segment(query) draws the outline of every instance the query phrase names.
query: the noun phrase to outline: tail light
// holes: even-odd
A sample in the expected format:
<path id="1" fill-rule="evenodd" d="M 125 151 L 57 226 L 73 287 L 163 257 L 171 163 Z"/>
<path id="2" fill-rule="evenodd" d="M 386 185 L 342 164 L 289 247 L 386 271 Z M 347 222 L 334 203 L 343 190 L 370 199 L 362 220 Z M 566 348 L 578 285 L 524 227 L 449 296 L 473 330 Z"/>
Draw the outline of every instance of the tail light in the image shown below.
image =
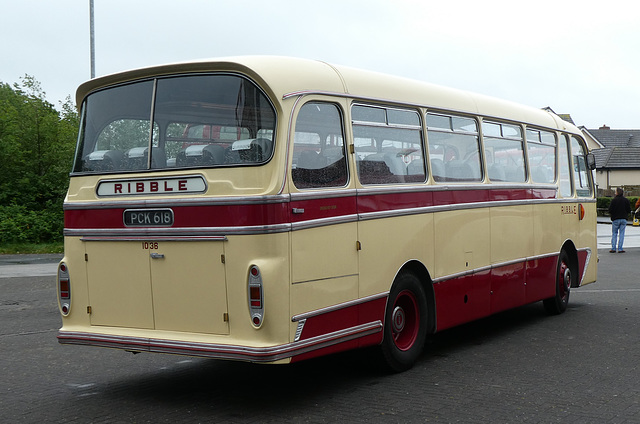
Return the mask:
<path id="1" fill-rule="evenodd" d="M 63 262 L 60 262 L 58 269 L 58 285 L 58 293 L 60 308 L 62 315 L 66 316 L 69 314 L 70 310 L 71 293 L 69 273 L 67 265 Z"/>
<path id="2" fill-rule="evenodd" d="M 262 277 L 259 268 L 253 264 L 249 269 L 248 284 L 248 300 L 251 320 L 254 327 L 258 328 L 262 325 L 264 314 L 264 307 L 263 284 Z"/>
<path id="3" fill-rule="evenodd" d="M 585 216 L 585 209 L 583 205 L 581 204 L 578 205 L 579 220 L 583 220 Z"/>

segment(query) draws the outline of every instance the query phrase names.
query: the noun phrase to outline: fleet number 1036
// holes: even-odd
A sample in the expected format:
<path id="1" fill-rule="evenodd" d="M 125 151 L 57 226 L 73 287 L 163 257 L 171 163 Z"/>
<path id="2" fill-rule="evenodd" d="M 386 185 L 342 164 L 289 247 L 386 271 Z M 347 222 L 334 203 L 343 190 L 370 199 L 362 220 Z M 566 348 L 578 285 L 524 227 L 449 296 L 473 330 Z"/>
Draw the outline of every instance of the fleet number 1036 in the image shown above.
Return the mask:
<path id="1" fill-rule="evenodd" d="M 146 242 L 142 242 L 142 248 L 145 250 L 154 250 L 159 248 L 159 243 L 157 242 L 148 242 L 144 241 Z"/>

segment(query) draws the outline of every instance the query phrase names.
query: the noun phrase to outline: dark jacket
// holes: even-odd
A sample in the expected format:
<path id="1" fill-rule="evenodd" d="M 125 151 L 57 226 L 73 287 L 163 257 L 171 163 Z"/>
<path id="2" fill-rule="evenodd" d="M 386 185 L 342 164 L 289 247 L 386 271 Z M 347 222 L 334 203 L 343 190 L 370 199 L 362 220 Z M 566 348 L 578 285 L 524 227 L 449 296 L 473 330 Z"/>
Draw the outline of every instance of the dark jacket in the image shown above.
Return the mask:
<path id="1" fill-rule="evenodd" d="M 631 208 L 629 200 L 622 195 L 616 195 L 612 200 L 609 207 L 609 213 L 612 221 L 619 219 L 627 219 L 630 212 L 631 212 Z"/>

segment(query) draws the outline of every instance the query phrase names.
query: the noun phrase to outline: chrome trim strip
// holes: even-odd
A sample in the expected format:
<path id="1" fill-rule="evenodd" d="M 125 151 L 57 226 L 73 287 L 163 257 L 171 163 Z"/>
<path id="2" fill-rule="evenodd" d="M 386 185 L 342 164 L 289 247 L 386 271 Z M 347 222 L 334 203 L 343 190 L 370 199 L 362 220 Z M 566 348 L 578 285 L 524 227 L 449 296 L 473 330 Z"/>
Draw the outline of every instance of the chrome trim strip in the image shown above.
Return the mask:
<path id="1" fill-rule="evenodd" d="M 496 184 L 480 183 L 478 184 L 465 184 L 403 185 L 368 186 L 364 188 L 352 189 L 334 189 L 307 191 L 288 194 L 248 196 L 235 196 L 215 198 L 209 197 L 158 199 L 140 199 L 87 201 L 81 202 L 64 202 L 63 210 L 150 207 L 208 206 L 245 205 L 286 203 L 292 201 L 342 197 L 406 193 L 452 191 L 485 190 L 557 190 L 556 185 L 524 184 Z M 596 203 L 596 198 L 572 198 L 560 199 L 554 198 L 552 199 L 528 199 L 532 200 L 545 200 L 562 203 Z"/>
<path id="2" fill-rule="evenodd" d="M 270 362 L 288 358 L 298 355 L 355 339 L 378 333 L 382 330 L 382 322 L 378 320 L 360 325 L 347 328 L 300 341 L 267 347 L 256 347 L 195 342 L 186 342 L 139 337 L 121 336 L 59 330 L 57 338 L 60 344 L 74 344 L 118 348 L 128 350 L 178 354 L 210 358 L 244 360 L 255 362 Z"/>
<path id="3" fill-rule="evenodd" d="M 191 206 L 213 206 L 266 204 L 289 203 L 289 194 L 282 194 L 280 195 L 237 196 L 214 198 L 210 197 L 188 198 L 162 199 L 148 199 L 144 200 L 140 199 L 122 200 L 86 202 L 65 202 L 63 206 L 63 210 L 94 209 L 117 208 L 152 207 L 168 207 Z"/>
<path id="4" fill-rule="evenodd" d="M 550 257 L 559 256 L 560 252 L 554 252 L 511 260 L 488 265 L 461 272 L 435 278 L 431 279 L 434 284 L 479 273 L 484 272 L 503 267 L 528 262 L 534 260 L 544 259 Z"/>
<path id="5" fill-rule="evenodd" d="M 433 184 L 426 184 L 418 185 L 413 184 L 409 186 L 405 185 L 365 186 L 367 187 L 357 189 L 359 195 L 395 194 L 399 192 L 418 192 L 449 191 L 492 190 L 513 190 L 517 189 L 524 190 L 549 190 L 558 191 L 557 186 L 550 184 L 539 184 L 517 183 L 512 184 L 480 183 L 468 184 L 470 183 L 448 184 L 443 184 L 439 183 Z"/>
<path id="6" fill-rule="evenodd" d="M 341 92 L 337 92 L 317 90 L 302 90 L 293 92 L 285 93 L 282 97 L 282 101 L 292 97 L 298 96 L 303 97 L 301 96 L 314 95 L 321 95 L 341 97 L 347 98 L 348 97 L 353 97 L 347 93 Z"/>
<path id="7" fill-rule="evenodd" d="M 286 232 L 291 231 L 291 224 L 286 223 L 261 226 L 227 227 L 192 227 L 170 228 L 142 228 L 104 229 L 96 228 L 82 229 L 64 229 L 64 236 L 73 237 L 139 237 L 143 236 L 148 237 L 177 236 L 218 236 L 237 235 L 268 234 Z"/>
<path id="8" fill-rule="evenodd" d="M 345 223 L 356 222 L 359 220 L 359 216 L 356 214 L 350 214 L 336 217 L 322 218 L 297 222 L 291 224 L 291 230 L 295 231 L 305 229 L 314 228 L 331 225 L 336 225 Z"/>
<path id="9" fill-rule="evenodd" d="M 296 192 L 290 194 L 291 201 L 302 201 L 319 199 L 338 198 L 345 197 L 356 196 L 359 190 L 353 189 L 336 190 L 334 189 L 328 189 L 325 191 L 316 190 L 312 191 Z"/>
<path id="10" fill-rule="evenodd" d="M 127 241 L 184 241 L 188 242 L 207 241 L 226 241 L 229 239 L 225 236 L 148 236 L 128 237 L 106 236 L 87 236 L 81 237 L 80 241 L 86 242 L 97 241 L 112 241 L 116 242 Z"/>
<path id="11" fill-rule="evenodd" d="M 467 203 L 458 203 L 434 206 L 430 206 L 382 211 L 359 213 L 359 220 L 366 220 L 393 217 L 420 214 L 457 211 L 462 210 L 491 208 L 513 206 L 544 204 L 575 203 L 575 199 L 568 203 L 559 199 L 525 199 L 523 200 L 517 200 L 495 201 Z"/>
<path id="12" fill-rule="evenodd" d="M 296 322 L 327 313 L 368 302 L 387 297 L 389 293 L 388 291 L 380 293 L 363 297 L 359 299 L 349 301 L 331 306 L 322 308 L 316 310 L 303 313 L 292 316 L 292 322 Z"/>
<path id="13" fill-rule="evenodd" d="M 577 249 L 578 252 L 585 251 L 587 252 L 587 256 L 585 261 L 585 265 L 582 271 L 582 277 L 578 285 L 578 287 L 582 286 L 585 277 L 586 271 L 589 265 L 592 253 L 592 249 L 588 247 L 586 248 Z"/>

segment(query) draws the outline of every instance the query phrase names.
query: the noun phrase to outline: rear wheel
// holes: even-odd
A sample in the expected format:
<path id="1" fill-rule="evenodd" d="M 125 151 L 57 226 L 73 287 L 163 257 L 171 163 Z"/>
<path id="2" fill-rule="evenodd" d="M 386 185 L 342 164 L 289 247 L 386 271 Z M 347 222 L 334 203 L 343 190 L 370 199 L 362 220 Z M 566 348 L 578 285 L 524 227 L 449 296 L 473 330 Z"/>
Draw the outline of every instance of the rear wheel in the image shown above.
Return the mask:
<path id="1" fill-rule="evenodd" d="M 410 273 L 402 273 L 397 277 L 390 293 L 385 314 L 384 333 L 381 349 L 386 363 L 391 369 L 398 372 L 406 370 L 412 367 L 414 363 L 422 352 L 427 332 L 427 302 L 425 293 L 418 278 Z"/>
<path id="2" fill-rule="evenodd" d="M 572 269 L 570 259 L 566 251 L 562 250 L 558 262 L 556 276 L 556 292 L 555 296 L 544 300 L 543 303 L 546 310 L 549 314 L 556 315 L 563 313 L 566 309 L 569 301 L 570 289 L 574 278 L 576 278 Z"/>

